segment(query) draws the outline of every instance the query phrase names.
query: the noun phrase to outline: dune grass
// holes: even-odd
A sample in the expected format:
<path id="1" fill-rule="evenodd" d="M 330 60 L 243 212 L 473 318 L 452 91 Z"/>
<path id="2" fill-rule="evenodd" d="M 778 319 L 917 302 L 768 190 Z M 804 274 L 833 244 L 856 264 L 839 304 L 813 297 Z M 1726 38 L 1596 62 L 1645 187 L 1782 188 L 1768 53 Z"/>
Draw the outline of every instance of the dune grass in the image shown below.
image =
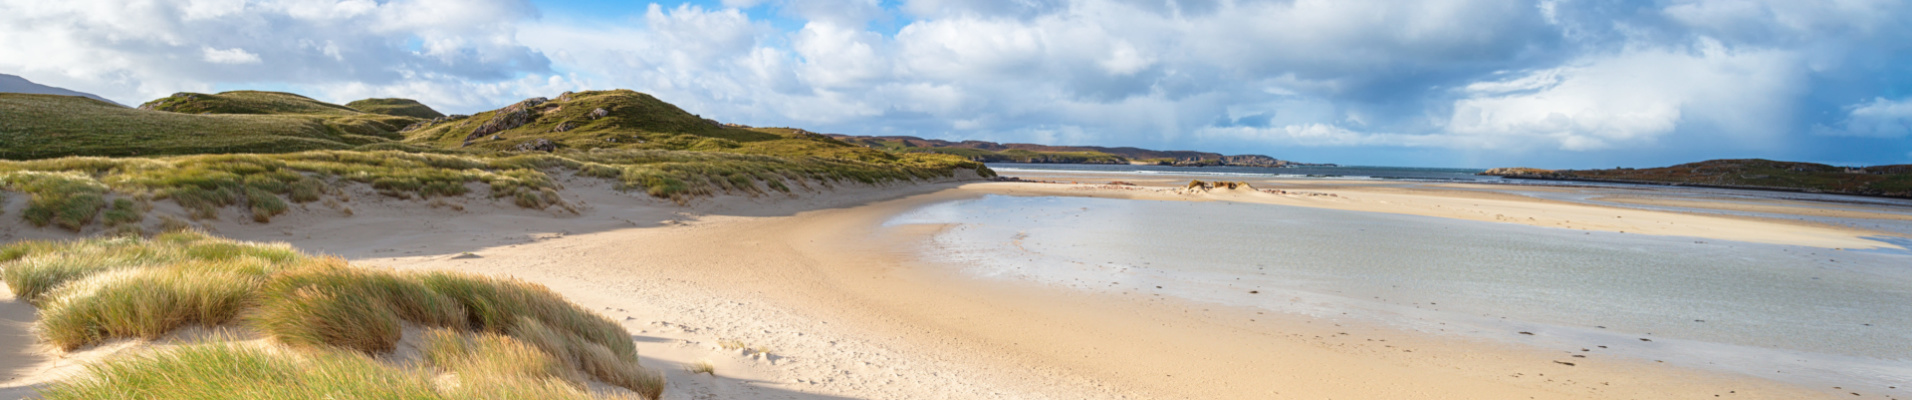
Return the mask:
<path id="1" fill-rule="evenodd" d="M 656 197 L 680 201 L 722 193 L 757 194 L 794 191 L 791 185 L 830 185 L 843 182 L 875 183 L 951 176 L 957 168 L 989 173 L 982 165 L 948 156 L 904 155 L 877 162 L 812 156 L 796 157 L 681 151 L 603 149 L 554 153 L 502 154 L 448 154 L 395 151 L 318 151 L 283 154 L 223 154 L 146 158 L 75 157 L 22 161 L 0 161 L 0 188 L 24 193 L 32 199 L 22 217 L 39 226 L 53 225 L 76 231 L 95 222 L 106 209 L 108 225 L 140 222 L 145 199 L 174 201 L 199 219 L 214 219 L 225 207 L 243 207 L 254 221 L 267 222 L 299 203 L 317 201 L 346 184 L 366 184 L 387 197 L 424 199 L 466 195 L 473 183 L 485 186 L 487 196 L 532 209 L 568 206 L 554 177 L 567 173 L 610 180 L 621 190 L 639 190 Z M 128 202 L 107 201 L 109 195 Z"/>
<path id="2" fill-rule="evenodd" d="M 27 193 L 31 196 L 22 217 L 36 226 L 56 225 L 75 230 L 91 223 L 102 208 L 106 207 L 107 203 L 104 198 L 107 188 L 99 182 L 85 175 L 68 172 L 20 171 L 0 174 L 0 185 Z"/>
<path id="3" fill-rule="evenodd" d="M 294 355 L 256 354 L 239 348 L 199 347 L 158 356 L 121 361 L 94 369 L 95 377 L 55 386 L 47 398 L 236 398 L 161 386 L 166 382 L 199 382 L 216 387 L 256 378 L 255 384 L 283 385 L 288 392 L 251 392 L 262 398 L 294 398 L 305 389 L 364 384 L 366 388 L 409 382 L 344 382 L 362 376 L 403 376 L 417 372 L 372 373 L 354 357 L 391 352 L 403 338 L 405 324 L 429 328 L 421 348 L 437 372 L 457 374 L 462 385 L 449 388 L 425 386 L 433 396 L 400 398 L 586 398 L 584 378 L 589 377 L 655 399 L 664 387 L 663 376 L 638 365 L 636 350 L 627 333 L 613 321 L 571 303 L 543 286 L 520 281 L 446 272 L 406 273 L 350 267 L 341 259 L 308 256 L 282 244 L 252 244 L 219 239 L 196 232 L 176 232 L 150 238 L 101 238 L 64 242 L 24 241 L 0 247 L 0 275 L 16 295 L 38 307 L 43 317 L 36 331 L 48 342 L 67 351 L 120 338 L 157 338 L 184 326 L 233 325 L 260 332 L 279 344 L 302 350 Z M 217 365 L 199 365 L 213 361 L 253 366 L 259 370 L 237 373 Z M 319 365 L 315 376 L 285 365 Z M 149 393 L 176 393 L 181 397 L 149 397 Z M 291 364 L 284 357 L 303 357 Z"/>
<path id="4" fill-rule="evenodd" d="M 357 353 L 333 352 L 294 356 L 228 344 L 210 344 L 186 347 L 156 354 L 117 360 L 89 367 L 89 377 L 53 385 L 40 392 L 48 400 L 81 399 L 432 399 L 448 398 L 434 389 L 427 371 L 394 369 Z"/>
<path id="5" fill-rule="evenodd" d="M 715 375 L 715 366 L 709 360 L 701 360 L 686 367 L 686 371 L 695 374 L 705 374 L 713 376 Z"/>

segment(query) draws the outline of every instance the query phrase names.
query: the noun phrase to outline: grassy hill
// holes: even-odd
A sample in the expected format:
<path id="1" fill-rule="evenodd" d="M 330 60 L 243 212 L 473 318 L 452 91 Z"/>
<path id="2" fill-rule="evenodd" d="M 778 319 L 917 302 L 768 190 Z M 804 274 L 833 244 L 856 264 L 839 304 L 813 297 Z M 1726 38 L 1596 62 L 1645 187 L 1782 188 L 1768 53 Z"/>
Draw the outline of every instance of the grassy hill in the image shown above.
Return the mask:
<path id="1" fill-rule="evenodd" d="M 899 162 L 911 157 L 854 145 L 799 129 L 781 128 L 744 128 L 729 126 L 690 113 L 647 94 L 626 90 L 566 93 L 554 99 L 528 99 L 497 110 L 478 113 L 468 117 L 437 120 L 404 133 L 406 143 L 424 146 L 485 151 L 506 151 L 532 148 L 546 140 L 556 149 L 588 151 L 598 149 L 657 150 L 713 152 L 788 157 L 819 157 L 879 163 Z"/>
<path id="2" fill-rule="evenodd" d="M 31 159 L 79 155 L 100 156 L 131 156 L 216 153 L 268 153 L 326 149 L 345 149 L 358 145 L 390 141 L 398 137 L 393 133 L 381 133 L 367 121 L 340 114 L 341 122 L 327 123 L 327 118 L 289 115 L 199 115 L 132 109 L 80 97 L 47 95 L 0 93 L 0 133 L 0 159 Z"/>
<path id="3" fill-rule="evenodd" d="M 436 123 L 406 133 L 406 141 L 442 147 L 468 147 L 505 150 L 535 139 L 549 140 L 562 148 L 583 149 L 606 148 L 628 148 L 674 150 L 712 150 L 734 148 L 746 143 L 785 139 L 775 134 L 726 127 L 712 120 L 701 118 L 647 94 L 626 90 L 565 93 L 555 99 L 528 99 L 500 109 Z"/>
<path id="4" fill-rule="evenodd" d="M 1550 170 L 1527 168 L 1496 168 L 1482 174 L 1514 178 L 1572 180 L 1682 185 L 1813 192 L 1912 198 L 1912 165 L 1896 165 L 1850 168 L 1811 163 L 1776 161 L 1760 159 L 1722 159 L 1655 168 L 1624 168 L 1589 170 Z"/>
<path id="5" fill-rule="evenodd" d="M 425 119 L 432 119 L 445 117 L 445 115 L 425 105 L 414 100 L 393 98 L 384 98 L 382 99 L 367 99 L 350 102 L 346 106 L 362 112 L 369 113 Z"/>

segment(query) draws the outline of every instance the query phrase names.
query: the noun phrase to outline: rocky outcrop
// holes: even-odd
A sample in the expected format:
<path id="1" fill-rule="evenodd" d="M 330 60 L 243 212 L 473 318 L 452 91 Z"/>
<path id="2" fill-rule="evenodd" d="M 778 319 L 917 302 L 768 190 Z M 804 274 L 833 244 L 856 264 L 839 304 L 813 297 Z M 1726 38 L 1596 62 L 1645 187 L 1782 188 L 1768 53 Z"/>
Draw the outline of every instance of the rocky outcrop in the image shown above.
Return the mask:
<path id="1" fill-rule="evenodd" d="M 557 144 L 547 139 L 539 138 L 534 140 L 523 142 L 513 148 L 517 151 L 534 151 L 551 152 L 557 150 Z"/>
<path id="2" fill-rule="evenodd" d="M 601 108 L 597 108 L 592 111 L 589 115 L 592 119 L 598 119 L 606 117 L 609 115 L 609 111 L 605 109 Z"/>
<path id="3" fill-rule="evenodd" d="M 496 111 L 491 119 L 482 124 L 465 138 L 462 146 L 469 146 L 474 141 L 480 138 L 523 126 L 531 122 L 535 119 L 531 113 L 532 109 L 547 102 L 546 98 L 539 97 L 525 100 Z"/>
<path id="4" fill-rule="evenodd" d="M 1251 185 L 1246 182 L 1240 181 L 1219 181 L 1211 182 L 1199 180 L 1192 180 L 1185 186 L 1184 190 L 1196 190 L 1205 191 L 1217 189 L 1221 189 L 1234 190 L 1238 189 L 1245 190 L 1255 190 Z"/>
<path id="5" fill-rule="evenodd" d="M 1480 173 L 1477 175 L 1492 176 L 1517 177 L 1541 177 L 1553 175 L 1557 172 L 1550 170 L 1520 167 L 1514 167 L 1512 168 L 1494 168 Z"/>
<path id="6" fill-rule="evenodd" d="M 468 115 L 459 114 L 455 115 L 450 115 L 412 124 L 400 130 L 400 132 L 408 132 L 429 127 L 440 123 L 451 122 L 465 119 L 471 117 Z"/>

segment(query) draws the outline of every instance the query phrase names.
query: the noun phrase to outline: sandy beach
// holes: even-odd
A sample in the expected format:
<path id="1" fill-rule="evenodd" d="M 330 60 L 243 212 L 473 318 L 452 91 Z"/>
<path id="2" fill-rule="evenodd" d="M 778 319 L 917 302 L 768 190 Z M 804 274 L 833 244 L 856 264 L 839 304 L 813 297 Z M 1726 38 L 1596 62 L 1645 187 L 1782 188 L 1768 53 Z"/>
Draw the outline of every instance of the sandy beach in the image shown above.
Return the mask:
<path id="1" fill-rule="evenodd" d="M 951 398 L 1093 399 L 1097 398 L 1308 399 L 1646 399 L 1739 398 L 1767 399 L 1904 397 L 1904 390 L 1809 388 L 1741 376 L 1678 368 L 1636 359 L 1566 358 L 1561 350 L 1430 335 L 1144 295 L 1072 292 L 1030 284 L 981 280 L 925 265 L 915 257 L 913 246 L 936 227 L 883 228 L 889 217 L 932 203 L 987 195 L 1060 196 L 1234 202 L 1415 215 L 1574 229 L 1850 249 L 1878 248 L 1877 231 L 1802 221 L 1610 207 L 1538 198 L 1458 185 L 1424 188 L 1312 181 L 1256 183 L 1263 190 L 1174 191 L 1169 180 L 1130 186 L 1099 185 L 1109 177 L 1038 177 L 1097 185 L 960 181 L 882 187 L 846 186 L 788 196 L 721 196 L 685 206 L 612 190 L 601 180 L 570 178 L 564 183 L 578 213 L 521 210 L 473 195 L 428 203 L 384 198 L 357 187 L 339 209 L 311 204 L 269 224 L 246 223 L 234 213 L 207 227 L 218 235 L 247 240 L 288 242 L 310 252 L 343 256 L 358 264 L 402 269 L 445 269 L 519 278 L 550 286 L 570 299 L 625 323 L 646 364 L 669 372 L 668 398 L 882 399 Z M 0 331 L 8 365 L 0 365 L 0 394 L 15 394 L 59 376 L 45 367 L 61 357 L 39 349 L 20 351 L 31 310 L 7 297 Z M 0 229 L 4 241 L 72 236 L 9 219 Z M 704 360 L 716 366 L 714 375 L 692 374 L 683 367 Z M 1816 204 L 1759 204 L 1809 214 Z M 1839 209 L 1843 212 L 1895 215 L 1892 211 Z"/>

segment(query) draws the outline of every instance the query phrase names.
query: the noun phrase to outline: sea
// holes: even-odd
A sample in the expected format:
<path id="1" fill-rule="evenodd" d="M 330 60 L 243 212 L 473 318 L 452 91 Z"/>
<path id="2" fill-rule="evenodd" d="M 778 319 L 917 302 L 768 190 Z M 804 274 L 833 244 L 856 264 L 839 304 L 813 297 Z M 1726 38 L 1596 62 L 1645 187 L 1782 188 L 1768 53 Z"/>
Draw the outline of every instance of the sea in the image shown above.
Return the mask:
<path id="1" fill-rule="evenodd" d="M 1912 387 L 1912 251 L 1903 238 L 1879 237 L 1883 250 L 1860 251 L 1577 230 L 1404 215 L 1256 204 L 991 195 L 928 205 L 892 218 L 890 225 L 935 224 L 948 226 L 922 246 L 922 259 L 981 278 L 1040 282 L 1063 290 L 1145 292 L 1200 302 L 1249 307 L 1320 318 L 1355 320 L 1419 332 L 1508 342 L 1587 355 L 1588 359 L 1623 357 L 1735 373 L 1820 387 Z M 1496 182 L 1498 178 L 1473 176 L 1478 170 L 1364 167 L 1255 169 L 1058 165 L 1042 164 L 1040 169 L 1123 175 L 1255 176 L 1286 175 L 1317 179 L 1365 179 L 1422 182 Z M 1032 167 L 1025 165 L 991 165 L 1008 176 Z"/>
<path id="2" fill-rule="evenodd" d="M 1283 179 L 1300 178 L 1354 180 L 1390 180 L 1444 182 L 1502 182 L 1508 180 L 1500 177 L 1476 175 L 1483 169 L 1355 166 L 1339 167 L 1300 167 L 1278 168 L 1225 166 L 1203 167 L 1183 167 L 1148 165 L 1099 164 L 1055 164 L 989 163 L 990 168 L 1004 174 L 1013 174 L 1019 172 L 1061 172 L 1117 175 L 1184 176 L 1212 177 L 1218 179 L 1245 178 L 1276 178 Z"/>

